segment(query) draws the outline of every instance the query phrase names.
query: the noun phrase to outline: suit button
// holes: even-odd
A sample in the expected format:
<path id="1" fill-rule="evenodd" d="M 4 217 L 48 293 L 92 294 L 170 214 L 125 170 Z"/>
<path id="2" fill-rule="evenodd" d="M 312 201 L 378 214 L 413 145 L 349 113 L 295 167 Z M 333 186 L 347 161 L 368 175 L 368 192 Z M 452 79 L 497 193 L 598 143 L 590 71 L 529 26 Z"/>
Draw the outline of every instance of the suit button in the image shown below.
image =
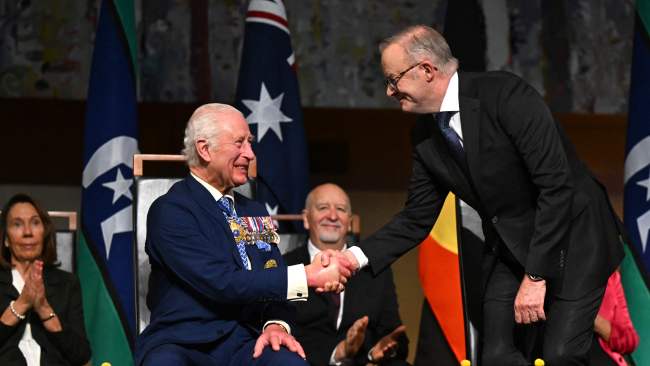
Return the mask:
<path id="1" fill-rule="evenodd" d="M 499 219 L 498 218 L 497 216 L 493 216 L 491 219 L 491 221 L 493 224 L 497 224 Z"/>
<path id="2" fill-rule="evenodd" d="M 299 297 L 303 297 L 303 294 L 300 292 L 299 291 L 296 295 Z"/>

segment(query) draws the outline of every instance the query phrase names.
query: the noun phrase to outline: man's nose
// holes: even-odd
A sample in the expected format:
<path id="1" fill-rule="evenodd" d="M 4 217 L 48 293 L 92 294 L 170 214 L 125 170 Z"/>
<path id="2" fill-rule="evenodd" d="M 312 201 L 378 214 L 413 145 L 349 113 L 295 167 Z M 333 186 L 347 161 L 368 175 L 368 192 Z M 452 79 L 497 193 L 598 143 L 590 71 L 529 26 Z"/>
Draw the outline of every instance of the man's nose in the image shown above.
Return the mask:
<path id="1" fill-rule="evenodd" d="M 328 211 L 328 218 L 332 221 L 337 221 L 338 219 L 337 211 L 336 208 L 330 208 Z"/>
<path id="2" fill-rule="evenodd" d="M 388 83 L 386 86 L 386 95 L 389 97 L 393 97 L 396 93 L 397 91 L 395 89 L 392 85 Z"/>
<path id="3" fill-rule="evenodd" d="M 245 143 L 243 146 L 243 150 L 242 155 L 250 161 L 254 160 L 255 159 L 255 155 L 252 148 L 252 144 L 250 143 Z"/>

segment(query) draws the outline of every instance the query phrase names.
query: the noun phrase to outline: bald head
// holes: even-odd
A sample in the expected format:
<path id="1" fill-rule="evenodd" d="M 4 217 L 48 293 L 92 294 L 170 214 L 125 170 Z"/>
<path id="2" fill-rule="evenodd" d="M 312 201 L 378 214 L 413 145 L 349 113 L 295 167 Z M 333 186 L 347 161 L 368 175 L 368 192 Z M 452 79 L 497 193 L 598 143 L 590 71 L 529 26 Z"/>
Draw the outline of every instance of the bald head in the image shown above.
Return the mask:
<path id="1" fill-rule="evenodd" d="M 315 187 L 308 195 L 305 204 L 305 208 L 303 212 L 303 223 L 305 227 L 309 232 L 309 236 L 312 243 L 321 250 L 330 249 L 334 249 L 338 250 L 342 249 L 345 243 L 346 235 L 349 230 L 350 221 L 352 213 L 349 197 L 343 189 L 337 185 L 328 183 Z"/>

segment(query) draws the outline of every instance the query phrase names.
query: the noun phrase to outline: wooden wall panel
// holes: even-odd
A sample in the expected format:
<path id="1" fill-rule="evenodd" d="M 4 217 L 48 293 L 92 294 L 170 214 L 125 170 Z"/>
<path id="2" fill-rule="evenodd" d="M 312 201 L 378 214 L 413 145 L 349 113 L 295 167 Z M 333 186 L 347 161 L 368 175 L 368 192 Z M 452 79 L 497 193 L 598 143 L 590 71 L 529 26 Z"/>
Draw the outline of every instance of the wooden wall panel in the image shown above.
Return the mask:
<path id="1" fill-rule="evenodd" d="M 416 117 L 393 109 L 338 109 L 304 108 L 305 126 L 310 152 L 310 173 L 313 185 L 324 181 L 334 181 L 349 189 L 380 190 L 405 190 L 410 173 L 410 132 Z M 19 183 L 69 185 L 79 184 L 81 178 L 83 122 L 85 106 L 82 101 L 68 101 L 29 99 L 0 99 L 0 110 L 2 114 L 2 134 L 0 140 L 5 163 L 0 172 L 0 183 Z M 625 132 L 625 116 L 582 115 L 565 114 L 558 116 L 579 154 L 608 187 L 612 196 L 618 199 L 622 192 Z M 140 150 L 145 153 L 179 153 L 182 147 L 182 137 L 185 123 L 196 105 L 188 104 L 144 103 L 139 105 L 140 133 Z"/>

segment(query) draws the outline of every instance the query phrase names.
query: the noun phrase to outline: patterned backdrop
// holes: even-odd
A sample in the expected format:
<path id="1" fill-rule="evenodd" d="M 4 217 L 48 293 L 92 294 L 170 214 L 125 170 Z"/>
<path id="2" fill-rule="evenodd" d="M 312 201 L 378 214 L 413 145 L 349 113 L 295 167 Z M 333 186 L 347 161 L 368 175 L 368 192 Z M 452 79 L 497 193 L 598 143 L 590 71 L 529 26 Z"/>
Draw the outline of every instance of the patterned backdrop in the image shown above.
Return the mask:
<path id="1" fill-rule="evenodd" d="M 540 0 L 482 0 L 488 48 L 486 57 L 488 68 L 510 70 L 524 77 L 545 95 L 556 111 L 590 113 L 626 113 L 634 15 L 633 0 L 570 0 L 547 2 Z M 285 0 L 297 60 L 303 106 L 376 108 L 396 106 L 384 96 L 377 46 L 380 39 L 408 25 L 418 23 L 431 24 L 442 31 L 445 21 L 447 0 Z M 234 99 L 247 0 L 135 0 L 140 48 L 139 98 L 143 101 L 177 102 L 218 101 L 231 103 Z M 0 0 L 0 97 L 28 97 L 85 99 L 98 5 L 98 0 Z"/>

